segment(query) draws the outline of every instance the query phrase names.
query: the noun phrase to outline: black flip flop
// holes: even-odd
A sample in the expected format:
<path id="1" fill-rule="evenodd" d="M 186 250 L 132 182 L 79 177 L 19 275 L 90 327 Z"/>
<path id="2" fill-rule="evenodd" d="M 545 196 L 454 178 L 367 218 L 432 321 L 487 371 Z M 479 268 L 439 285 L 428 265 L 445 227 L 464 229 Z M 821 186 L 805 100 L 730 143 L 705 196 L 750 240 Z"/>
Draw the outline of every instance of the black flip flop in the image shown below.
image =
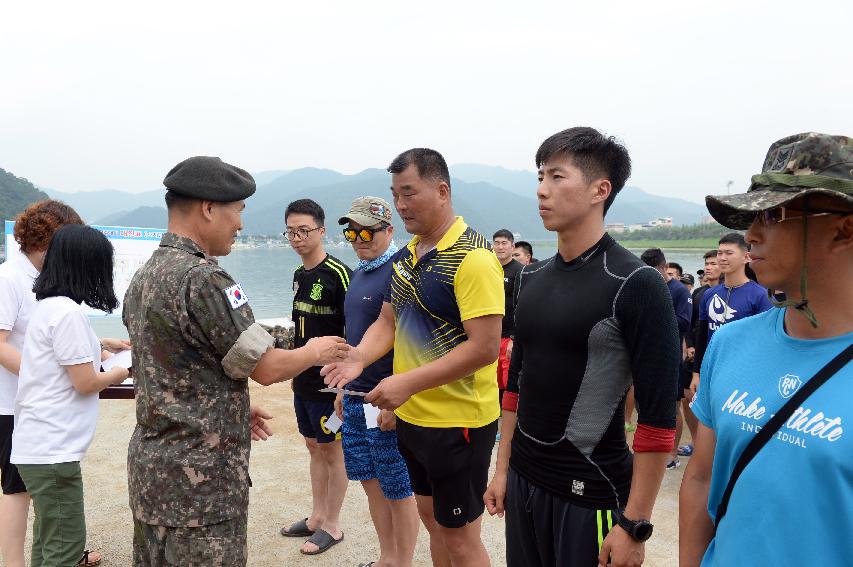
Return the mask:
<path id="1" fill-rule="evenodd" d="M 340 539 L 334 539 L 332 535 L 322 529 L 319 529 L 306 541 L 315 544 L 318 548 L 318 550 L 313 552 L 306 552 L 300 549 L 300 553 L 304 555 L 318 555 L 344 540 L 344 536 L 343 532 Z"/>
<path id="2" fill-rule="evenodd" d="M 307 524 L 307 518 L 299 521 L 286 528 L 282 527 L 280 530 L 280 534 L 286 537 L 307 537 L 315 535 L 315 531 L 310 529 Z"/>

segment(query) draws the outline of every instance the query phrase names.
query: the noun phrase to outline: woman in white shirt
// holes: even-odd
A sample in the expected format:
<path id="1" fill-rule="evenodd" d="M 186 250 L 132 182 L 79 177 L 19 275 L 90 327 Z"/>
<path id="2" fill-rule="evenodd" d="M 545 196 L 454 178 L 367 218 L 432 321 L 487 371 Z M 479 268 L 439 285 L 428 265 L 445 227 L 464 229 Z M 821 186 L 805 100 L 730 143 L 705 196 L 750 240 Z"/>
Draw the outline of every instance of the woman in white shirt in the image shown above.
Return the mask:
<path id="1" fill-rule="evenodd" d="M 93 438 L 98 414 L 98 392 L 112 384 L 122 382 L 128 375 L 128 369 L 116 367 L 107 372 L 100 372 L 101 344 L 91 328 L 81 306 L 83 302 L 96 309 L 111 311 L 119 305 L 113 290 L 113 249 L 106 237 L 97 230 L 77 224 L 67 224 L 55 232 L 45 255 L 43 268 L 33 288 L 38 303 L 30 314 L 21 358 L 14 412 L 15 418 L 11 457 L 32 499 L 34 508 L 32 567 L 77 565 L 86 544 L 82 481 L 80 462 Z"/>
<path id="2" fill-rule="evenodd" d="M 9 462 L 14 425 L 14 401 L 16 396 L 21 357 L 28 322 L 36 301 L 32 288 L 42 266 L 49 242 L 56 230 L 67 224 L 83 224 L 75 210 L 60 201 L 46 200 L 30 206 L 15 219 L 14 237 L 20 250 L 7 250 L 7 261 L 0 265 L 0 479 L 3 495 L 0 499 L 0 554 L 6 567 L 24 567 L 24 548 L 27 519 L 30 501 L 26 488 L 15 466 Z"/>

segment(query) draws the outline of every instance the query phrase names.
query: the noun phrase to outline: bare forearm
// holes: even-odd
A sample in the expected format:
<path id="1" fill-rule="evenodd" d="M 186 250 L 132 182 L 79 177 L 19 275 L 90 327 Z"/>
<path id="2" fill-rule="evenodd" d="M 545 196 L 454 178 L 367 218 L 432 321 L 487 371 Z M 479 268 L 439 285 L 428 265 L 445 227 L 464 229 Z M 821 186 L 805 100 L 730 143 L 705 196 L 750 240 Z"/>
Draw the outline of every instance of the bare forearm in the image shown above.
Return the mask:
<path id="1" fill-rule="evenodd" d="M 76 365 L 67 367 L 73 386 L 80 394 L 87 395 L 98 393 L 115 383 L 120 381 L 121 374 L 125 370 L 120 368 L 114 368 L 106 372 L 99 372 L 89 365 L 89 368 L 74 368 L 74 366 L 80 367 L 84 365 Z"/>
<path id="2" fill-rule="evenodd" d="M 380 316 L 367 330 L 357 348 L 363 362 L 365 368 L 379 359 L 386 354 L 393 348 L 395 335 L 395 325 L 393 319 L 389 320 L 385 317 Z"/>
<path id="3" fill-rule="evenodd" d="M 512 411 L 503 410 L 501 424 L 501 439 L 499 445 L 496 461 L 496 474 L 506 474 L 507 472 L 511 455 L 511 445 L 516 427 L 517 421 L 517 413 Z"/>
<path id="4" fill-rule="evenodd" d="M 316 353 L 304 346 L 295 350 L 271 349 L 264 353 L 251 375 L 252 379 L 263 385 L 269 385 L 291 379 L 316 364 Z"/>
<path id="5" fill-rule="evenodd" d="M 625 516 L 631 520 L 646 519 L 650 518 L 665 470 L 669 454 L 662 452 L 639 452 L 634 454 L 632 483 L 629 499 L 624 511 Z"/>
<path id="6" fill-rule="evenodd" d="M 16 376 L 20 373 L 21 355 L 14 347 L 5 342 L 0 342 L 0 366 L 1 366 Z"/>
<path id="7" fill-rule="evenodd" d="M 709 490 L 709 483 L 693 477 L 686 471 L 681 487 L 679 497 L 679 564 L 684 567 L 698 567 L 713 536 L 713 525 L 707 511 L 707 505 Z"/>

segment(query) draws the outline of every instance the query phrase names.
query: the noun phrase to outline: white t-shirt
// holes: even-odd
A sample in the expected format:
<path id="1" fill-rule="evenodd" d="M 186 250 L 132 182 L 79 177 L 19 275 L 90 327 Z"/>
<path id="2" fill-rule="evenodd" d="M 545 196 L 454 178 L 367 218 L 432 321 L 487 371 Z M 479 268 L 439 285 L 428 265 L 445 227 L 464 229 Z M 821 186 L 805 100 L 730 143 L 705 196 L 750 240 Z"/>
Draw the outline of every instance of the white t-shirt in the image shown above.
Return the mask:
<path id="1" fill-rule="evenodd" d="M 10 461 L 15 464 L 54 464 L 81 460 L 89 446 L 94 435 L 98 414 L 98 394 L 84 395 L 75 390 L 65 366 L 90 362 L 99 371 L 101 350 L 99 341 L 80 306 L 67 297 L 52 297 L 39 301 L 31 316 L 24 344 L 15 408 L 15 423 Z"/>
<path id="2" fill-rule="evenodd" d="M 32 290 L 38 272 L 26 256 L 18 250 L 10 251 L 8 260 L 0 265 L 0 330 L 11 331 L 6 342 L 20 352 L 23 348 L 25 336 L 30 315 L 36 305 L 35 295 Z M 0 365 L 0 415 L 13 415 L 15 398 L 17 390 L 18 377 Z"/>

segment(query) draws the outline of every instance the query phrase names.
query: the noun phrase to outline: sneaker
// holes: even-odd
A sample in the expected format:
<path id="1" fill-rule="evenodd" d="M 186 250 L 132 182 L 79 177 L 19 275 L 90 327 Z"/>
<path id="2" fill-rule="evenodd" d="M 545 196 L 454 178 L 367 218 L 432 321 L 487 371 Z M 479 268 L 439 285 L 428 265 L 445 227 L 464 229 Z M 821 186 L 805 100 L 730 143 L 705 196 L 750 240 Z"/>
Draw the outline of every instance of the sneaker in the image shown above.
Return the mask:
<path id="1" fill-rule="evenodd" d="M 677 452 L 678 455 L 688 457 L 692 456 L 694 449 L 693 444 L 687 444 L 678 447 Z"/>
<path id="2" fill-rule="evenodd" d="M 668 463 L 666 466 L 666 470 L 673 470 L 677 469 L 680 465 L 680 460 L 677 458 Z"/>

